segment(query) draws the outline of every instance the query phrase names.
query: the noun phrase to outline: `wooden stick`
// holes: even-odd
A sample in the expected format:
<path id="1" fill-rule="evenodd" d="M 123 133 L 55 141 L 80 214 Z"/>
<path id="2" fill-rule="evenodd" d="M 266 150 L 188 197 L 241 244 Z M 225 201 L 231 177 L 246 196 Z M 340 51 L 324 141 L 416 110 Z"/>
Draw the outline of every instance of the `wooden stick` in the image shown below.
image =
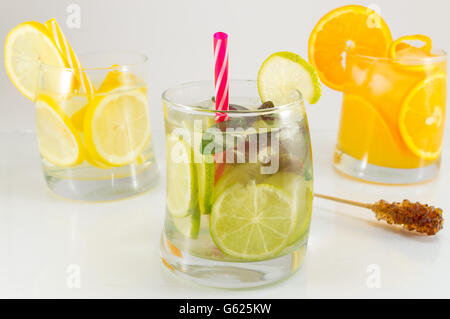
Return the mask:
<path id="1" fill-rule="evenodd" d="M 373 204 L 368 204 L 321 194 L 313 194 L 317 197 L 333 201 L 369 209 L 373 212 L 378 220 L 383 220 L 390 224 L 400 225 L 405 229 L 409 231 L 414 231 L 428 235 L 434 235 L 442 229 L 443 227 L 444 220 L 442 216 L 442 209 L 432 206 L 416 202 L 416 204 L 405 199 L 401 202 L 389 203 L 383 200 L 380 200 Z"/>
<path id="2" fill-rule="evenodd" d="M 348 200 L 331 196 L 315 193 L 314 196 L 317 197 L 329 200 L 347 204 L 360 207 L 371 209 L 372 205 L 355 201 Z"/>

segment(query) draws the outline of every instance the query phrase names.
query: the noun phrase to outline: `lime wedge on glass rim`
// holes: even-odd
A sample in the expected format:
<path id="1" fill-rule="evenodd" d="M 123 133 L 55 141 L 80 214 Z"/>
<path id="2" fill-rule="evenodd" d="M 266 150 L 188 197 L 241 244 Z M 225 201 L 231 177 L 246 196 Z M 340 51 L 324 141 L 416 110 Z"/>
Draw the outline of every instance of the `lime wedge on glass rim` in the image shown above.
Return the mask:
<path id="1" fill-rule="evenodd" d="M 263 102 L 267 101 L 271 101 L 276 105 L 283 105 L 291 102 L 291 95 L 294 89 L 300 91 L 305 100 L 310 104 L 314 104 L 319 100 L 321 93 L 321 87 L 318 75 L 314 67 L 298 55 L 294 53 L 285 51 L 275 53 L 269 56 L 263 63 L 259 71 L 258 76 L 257 83 L 260 97 Z"/>
<path id="2" fill-rule="evenodd" d="M 236 183 L 223 191 L 215 201 L 210 219 L 210 233 L 217 247 L 225 254 L 235 258 L 247 261 L 257 261 L 275 257 L 279 253 L 287 246 L 290 234 L 296 222 L 296 215 L 292 205 L 292 199 L 288 193 L 277 187 L 266 184 L 257 184 L 253 183 L 248 184 Z"/>

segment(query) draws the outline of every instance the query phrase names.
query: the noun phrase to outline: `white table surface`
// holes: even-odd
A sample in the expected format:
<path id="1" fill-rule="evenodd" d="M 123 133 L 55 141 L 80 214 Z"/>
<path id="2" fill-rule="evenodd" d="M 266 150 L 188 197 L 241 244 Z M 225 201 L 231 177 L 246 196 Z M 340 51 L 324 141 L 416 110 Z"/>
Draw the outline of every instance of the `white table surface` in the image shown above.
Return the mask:
<path id="1" fill-rule="evenodd" d="M 208 288 L 180 279 L 163 267 L 160 260 L 159 240 L 164 218 L 165 174 L 163 131 L 155 131 L 153 137 L 161 172 L 161 180 L 156 188 L 140 196 L 126 200 L 97 204 L 72 202 L 56 198 L 46 187 L 41 170 L 35 135 L 31 132 L 0 132 L 0 297 L 121 298 L 271 298 L 388 297 L 450 297 L 450 236 L 447 225 L 437 236 L 428 237 L 413 235 L 376 221 L 370 211 L 316 199 L 313 206 L 313 216 L 308 251 L 303 268 L 289 279 L 267 287 L 242 290 L 228 290 Z M 357 182 L 343 177 L 331 168 L 336 131 L 312 131 L 316 191 L 363 201 L 373 202 L 381 198 L 391 201 L 406 198 L 433 204 L 443 208 L 444 215 L 450 211 L 450 143 L 447 137 L 440 177 L 433 182 L 414 186 L 382 186 Z M 80 288 L 72 288 L 67 284 L 74 272 L 70 265 L 80 272 Z"/>

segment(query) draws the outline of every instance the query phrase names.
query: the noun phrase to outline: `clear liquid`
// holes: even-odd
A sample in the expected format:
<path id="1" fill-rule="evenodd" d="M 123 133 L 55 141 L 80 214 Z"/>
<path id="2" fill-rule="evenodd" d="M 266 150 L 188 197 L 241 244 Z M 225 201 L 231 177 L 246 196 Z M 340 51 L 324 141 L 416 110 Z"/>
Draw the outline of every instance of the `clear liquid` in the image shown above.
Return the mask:
<path id="1" fill-rule="evenodd" d="M 104 200 L 112 200 L 131 196 L 147 190 L 156 185 L 159 176 L 152 143 L 150 138 L 136 157 L 134 161 L 128 164 L 120 166 L 113 166 L 93 160 L 89 153 L 84 137 L 83 127 L 76 124 L 74 115 L 83 108 L 87 107 L 89 102 L 85 94 L 75 94 L 69 97 L 65 97 L 47 92 L 42 92 L 38 94 L 45 94 L 55 101 L 71 122 L 81 141 L 80 147 L 84 149 L 86 155 L 82 163 L 66 167 L 62 167 L 48 161 L 45 157 L 41 156 L 44 175 L 49 186 L 56 194 L 70 199 L 99 201 Z M 146 87 L 132 87 L 122 91 L 124 92 L 142 90 Z M 109 93 L 102 93 L 95 96 L 107 96 Z M 41 134 L 38 126 L 38 139 Z M 118 90 L 113 93 L 117 94 Z"/>
<path id="2" fill-rule="evenodd" d="M 268 131 L 279 135 L 279 161 L 278 170 L 270 174 L 263 174 L 260 169 L 262 165 L 268 164 L 260 161 L 253 163 L 226 163 L 223 175 L 219 178 L 216 173 L 213 195 L 213 206 L 216 198 L 229 187 L 236 180 L 230 180 L 230 185 L 225 182 L 221 184 L 221 178 L 226 178 L 227 173 L 239 172 L 239 178 L 238 182 L 244 185 L 253 184 L 264 184 L 267 179 L 279 175 L 289 173 L 295 174 L 301 181 L 301 186 L 293 196 L 299 199 L 295 212 L 302 224 L 292 229 L 293 234 L 289 234 L 289 241 L 281 252 L 264 260 L 275 259 L 295 253 L 301 249 L 304 255 L 303 247 L 306 247 L 312 207 L 312 191 L 313 187 L 311 154 L 309 134 L 306 118 L 301 113 L 286 114 L 274 123 L 268 124 L 259 117 L 253 119 L 252 127 L 261 127 L 261 122 Z M 215 244 L 210 231 L 210 214 L 203 214 L 199 216 L 200 224 L 198 233 L 193 236 L 186 235 L 186 230 L 192 226 L 194 216 L 190 215 L 181 218 L 174 216 L 166 209 L 166 215 L 163 240 L 162 244 L 171 256 L 165 256 L 170 259 L 174 255 L 220 262 L 237 263 L 247 262 L 252 260 L 244 260 L 227 255 Z M 166 120 L 166 135 L 170 135 L 175 129 L 181 128 L 192 127 L 192 123 L 195 119 L 201 121 L 202 127 L 206 128 L 214 124 L 214 117 L 207 117 L 203 115 L 193 114 L 189 115 L 178 113 L 168 115 L 170 120 Z M 210 110 L 212 105 L 209 100 L 194 104 Z M 249 109 L 256 109 L 257 101 L 250 103 L 246 100 Z"/>
<path id="3" fill-rule="evenodd" d="M 99 181 L 104 180 L 125 178 L 140 174 L 155 164 L 155 158 L 152 144 L 149 142 L 140 154 L 137 160 L 130 164 L 118 167 L 102 168 L 97 167 L 85 161 L 77 166 L 65 168 L 53 164 L 41 157 L 43 169 L 46 176 L 48 176 L 59 179 L 67 179 L 87 181 Z"/>

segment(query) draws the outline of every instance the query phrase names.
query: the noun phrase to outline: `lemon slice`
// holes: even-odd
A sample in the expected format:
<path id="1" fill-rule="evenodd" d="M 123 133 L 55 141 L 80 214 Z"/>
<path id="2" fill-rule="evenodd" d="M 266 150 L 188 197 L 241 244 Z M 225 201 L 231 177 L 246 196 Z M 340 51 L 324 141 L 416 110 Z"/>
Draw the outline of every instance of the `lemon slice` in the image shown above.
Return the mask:
<path id="1" fill-rule="evenodd" d="M 432 160 L 438 158 L 441 153 L 444 132 L 445 112 L 446 90 L 446 75 L 442 73 L 438 73 L 417 84 L 407 96 L 402 105 L 399 118 L 399 125 L 402 138 L 408 147 L 414 154 L 423 159 Z"/>
<path id="2" fill-rule="evenodd" d="M 88 107 L 88 103 L 87 103 L 79 107 L 77 111 L 73 112 L 72 116 L 70 117 L 71 121 L 76 129 L 81 132 L 83 132 L 84 128 L 84 120 L 86 113 L 86 111 Z"/>
<path id="3" fill-rule="evenodd" d="M 108 73 L 98 89 L 95 93 L 109 93 L 115 90 L 126 89 L 132 86 L 136 87 L 138 83 L 135 76 L 130 73 L 117 70 L 113 70 Z M 83 131 L 84 127 L 84 120 L 86 112 L 88 105 L 87 100 L 84 96 L 83 100 L 77 101 L 78 105 L 75 112 L 72 111 L 71 120 L 74 125 L 79 131 Z M 114 67 L 118 65 L 113 65 L 110 67 Z M 77 106 L 75 102 L 70 104 L 74 104 Z M 80 103 L 84 103 L 84 105 L 80 105 Z M 92 98 L 92 96 L 89 97 Z"/>
<path id="4" fill-rule="evenodd" d="M 263 63 L 258 74 L 257 80 L 260 97 L 262 101 L 272 101 L 276 105 L 284 105 L 292 101 L 291 95 L 294 90 L 298 90 L 309 104 L 314 104 L 319 100 L 321 93 L 321 88 L 319 79 L 316 70 L 306 61 L 297 54 L 290 52 L 277 52 L 268 57 Z"/>
<path id="5" fill-rule="evenodd" d="M 83 122 L 86 146 L 90 155 L 95 159 L 112 166 L 121 166 L 129 164 L 135 161 L 150 139 L 150 125 L 148 111 L 147 95 L 143 89 L 135 89 L 125 90 L 115 91 L 94 98 L 88 105 Z"/>
<path id="6" fill-rule="evenodd" d="M 51 97 L 44 95 L 38 95 L 36 102 L 37 134 L 40 152 L 44 159 L 53 164 L 62 167 L 67 167 L 76 165 L 82 163 L 84 159 L 84 153 L 80 139 L 75 129 L 72 125 L 69 119 L 65 113 Z"/>
<path id="7" fill-rule="evenodd" d="M 86 161 L 91 165 L 97 168 L 104 169 L 111 169 L 111 166 L 109 166 L 92 158 L 88 155 L 86 158 Z"/>
<path id="8" fill-rule="evenodd" d="M 121 87 L 129 87 L 134 86 L 134 87 L 138 86 L 139 82 L 137 78 L 132 74 L 128 72 L 124 72 L 120 70 L 113 70 L 108 73 L 97 91 L 98 93 L 107 92 L 117 89 Z M 118 65 L 113 65 L 110 67 L 118 67 Z"/>
<path id="9" fill-rule="evenodd" d="M 80 62 L 76 54 L 63 32 L 61 28 L 57 22 L 55 18 L 53 18 L 44 23 L 57 46 L 65 59 L 66 65 L 74 71 L 73 91 L 77 89 L 81 86 L 82 92 L 87 94 L 88 98 L 92 98 L 92 94 L 94 94 L 94 87 L 87 74 L 84 72 Z"/>
<path id="10" fill-rule="evenodd" d="M 167 193 L 166 197 L 167 209 L 171 215 L 177 218 L 183 218 L 197 211 L 198 202 L 197 191 L 196 167 L 192 160 L 193 153 L 192 148 L 187 142 L 179 138 L 175 135 L 169 135 L 166 140 L 167 158 Z"/>
<path id="11" fill-rule="evenodd" d="M 288 193 L 277 187 L 271 185 L 250 183 L 246 185 L 236 183 L 224 191 L 214 204 L 210 221 L 210 233 L 217 247 L 224 253 L 232 257 L 248 261 L 256 261 L 275 257 L 287 246 L 290 234 L 296 222 L 296 213 L 292 206 L 292 199 Z"/>
<path id="12" fill-rule="evenodd" d="M 65 67 L 65 61 L 54 42 L 51 38 L 49 32 L 45 26 L 37 22 L 32 21 L 20 24 L 11 30 L 6 38 L 5 47 L 5 67 L 8 75 L 13 83 L 22 94 L 31 100 L 34 100 L 38 81 L 40 63 L 44 63 L 61 67 Z"/>

